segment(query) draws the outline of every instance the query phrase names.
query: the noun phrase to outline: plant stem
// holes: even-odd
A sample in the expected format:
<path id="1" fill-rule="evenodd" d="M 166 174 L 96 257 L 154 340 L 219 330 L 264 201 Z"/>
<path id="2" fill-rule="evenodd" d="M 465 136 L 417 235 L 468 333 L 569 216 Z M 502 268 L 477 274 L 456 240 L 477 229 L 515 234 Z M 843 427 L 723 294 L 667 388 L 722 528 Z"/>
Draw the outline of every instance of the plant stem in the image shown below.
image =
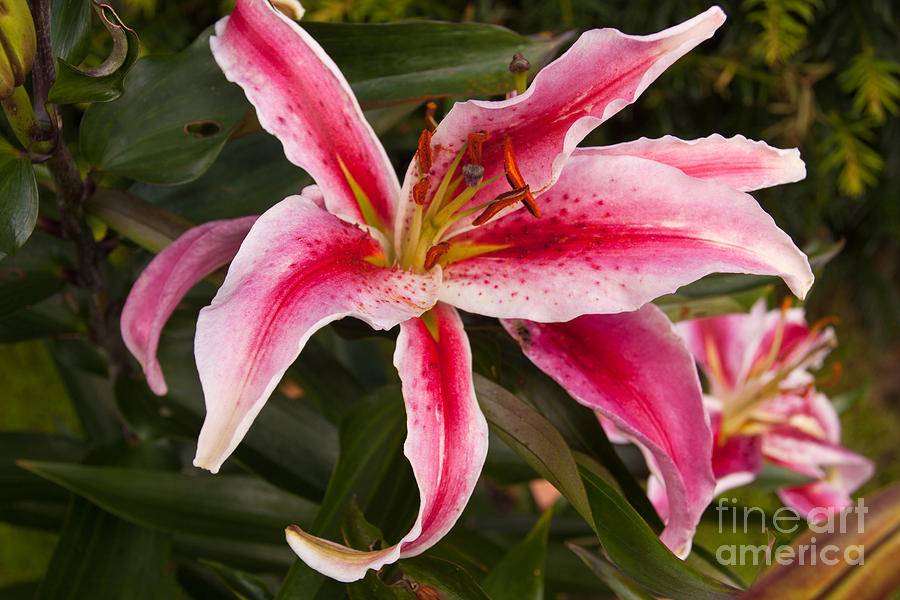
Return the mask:
<path id="1" fill-rule="evenodd" d="M 110 374 L 114 377 L 130 370 L 127 354 L 115 323 L 115 316 L 110 309 L 107 284 L 101 269 L 101 264 L 106 253 L 95 241 L 92 231 L 85 220 L 84 205 L 93 192 L 93 184 L 84 181 L 59 131 L 55 120 L 47 109 L 47 95 L 55 79 L 51 42 L 49 0 L 29 0 L 36 31 L 37 48 L 32 75 L 35 112 L 41 127 L 33 136 L 53 144 L 45 164 L 54 181 L 62 236 L 75 245 L 78 283 L 88 293 L 89 331 L 92 341 L 105 352 L 109 364 Z"/>

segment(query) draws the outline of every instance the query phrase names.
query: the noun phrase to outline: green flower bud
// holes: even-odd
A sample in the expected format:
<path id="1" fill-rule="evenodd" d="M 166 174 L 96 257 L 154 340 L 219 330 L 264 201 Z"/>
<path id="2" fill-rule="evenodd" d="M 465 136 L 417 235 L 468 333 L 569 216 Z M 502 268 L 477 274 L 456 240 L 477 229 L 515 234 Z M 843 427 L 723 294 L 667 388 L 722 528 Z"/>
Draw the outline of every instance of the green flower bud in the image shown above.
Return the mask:
<path id="1" fill-rule="evenodd" d="M 36 37 L 32 17 L 26 0 L 0 0 L 0 98 L 7 98 L 12 95 L 14 88 L 22 85 L 33 64 L 36 48 Z"/>

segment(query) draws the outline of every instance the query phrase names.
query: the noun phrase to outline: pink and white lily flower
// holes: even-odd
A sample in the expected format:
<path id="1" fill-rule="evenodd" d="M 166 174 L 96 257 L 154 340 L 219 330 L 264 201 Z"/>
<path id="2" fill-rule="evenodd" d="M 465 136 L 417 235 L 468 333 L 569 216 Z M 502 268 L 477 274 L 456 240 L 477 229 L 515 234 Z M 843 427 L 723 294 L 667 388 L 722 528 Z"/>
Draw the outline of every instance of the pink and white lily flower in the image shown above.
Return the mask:
<path id="1" fill-rule="evenodd" d="M 767 311 L 764 300 L 759 300 L 747 314 L 732 314 L 680 322 L 676 326 L 707 378 L 710 393 L 704 399 L 715 439 L 712 466 L 717 481 L 715 495 L 752 482 L 767 462 L 811 478 L 810 483 L 783 487 L 777 491 L 783 503 L 809 520 L 820 520 L 851 505 L 850 495 L 872 476 L 874 467 L 869 460 L 840 446 L 840 421 L 832 403 L 815 388 L 815 380 L 810 370 L 821 368 L 825 357 L 835 343 L 834 331 L 823 322 L 808 327 L 802 308 Z M 647 494 L 664 519 L 670 509 L 664 481 L 652 456 L 646 456 L 651 472 Z M 605 421 L 605 428 L 617 442 L 629 441 Z"/>
<path id="2" fill-rule="evenodd" d="M 834 330 L 825 321 L 809 326 L 802 308 L 784 308 L 767 312 L 764 300 L 759 300 L 747 314 L 734 314 L 677 323 L 677 328 L 706 375 L 710 385 L 710 395 L 706 402 L 716 439 L 712 465 L 717 478 L 717 494 L 754 480 L 765 461 L 813 478 L 814 482 L 781 488 L 778 493 L 783 503 L 810 520 L 820 519 L 828 513 L 851 506 L 850 495 L 873 475 L 873 465 L 869 460 L 840 446 L 841 431 L 839 417 L 827 397 L 816 389 L 812 370 L 821 368 L 825 357 L 835 344 Z"/>
<path id="3" fill-rule="evenodd" d="M 357 551 L 288 527 L 288 543 L 307 564 L 332 578 L 350 582 L 385 564 L 426 551 L 454 525 L 472 492 L 486 457 L 488 430 L 475 398 L 469 344 L 457 309 L 499 318 L 533 362 L 561 383 L 578 401 L 603 414 L 649 449 L 658 463 L 672 509 L 662 540 L 675 552 L 686 553 L 695 526 L 713 491 L 712 436 L 706 423 L 696 368 L 668 320 L 649 301 L 707 274 L 720 271 L 779 275 L 802 297 L 814 280 L 806 258 L 745 191 L 800 179 L 806 174 L 797 150 L 781 150 L 738 136 L 683 141 L 669 136 L 598 148 L 575 148 L 592 129 L 635 100 L 669 65 L 715 32 L 726 16 L 716 7 L 656 35 L 632 36 L 608 29 L 587 31 L 564 55 L 538 73 L 527 91 L 505 101 L 457 102 L 434 131 L 426 130 L 401 185 L 338 67 L 303 29 L 261 0 L 238 0 L 234 12 L 217 24 L 211 51 L 228 78 L 243 88 L 263 127 L 282 141 L 287 158 L 310 173 L 318 184 L 280 202 L 258 218 L 209 223 L 190 231 L 158 255 L 136 283 L 121 318 L 125 340 L 143 365 L 152 390 L 165 394 L 165 383 L 154 354 L 161 328 L 185 290 L 211 270 L 232 260 L 225 282 L 198 320 L 194 351 L 208 409 L 194 463 L 215 473 L 236 447 L 284 373 L 317 328 L 349 315 L 382 330 L 401 325 L 395 357 L 407 411 L 407 454 L 421 493 L 418 520 L 398 543 L 382 550 Z"/>

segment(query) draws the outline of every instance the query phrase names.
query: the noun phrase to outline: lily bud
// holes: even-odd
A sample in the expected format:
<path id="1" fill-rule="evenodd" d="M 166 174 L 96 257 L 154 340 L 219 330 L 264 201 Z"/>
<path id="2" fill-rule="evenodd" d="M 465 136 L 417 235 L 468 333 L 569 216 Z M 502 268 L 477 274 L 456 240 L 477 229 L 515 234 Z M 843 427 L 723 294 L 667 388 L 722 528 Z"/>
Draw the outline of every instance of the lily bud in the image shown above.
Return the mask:
<path id="1" fill-rule="evenodd" d="M 23 84 L 32 67 L 36 50 L 36 37 L 32 17 L 26 0 L 0 0 L 0 100 L 11 96 L 15 88 Z"/>

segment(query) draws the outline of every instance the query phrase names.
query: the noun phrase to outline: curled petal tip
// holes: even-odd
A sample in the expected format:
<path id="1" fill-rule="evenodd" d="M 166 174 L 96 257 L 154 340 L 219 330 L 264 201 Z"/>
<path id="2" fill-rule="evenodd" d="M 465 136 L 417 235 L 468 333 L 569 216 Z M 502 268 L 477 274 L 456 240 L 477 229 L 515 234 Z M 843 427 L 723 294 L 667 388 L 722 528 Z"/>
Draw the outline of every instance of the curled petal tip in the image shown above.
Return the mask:
<path id="1" fill-rule="evenodd" d="M 213 474 L 218 473 L 221 465 L 211 463 L 208 459 L 200 458 L 199 455 L 193 459 L 193 464 L 195 467 L 204 469 L 208 471 Z"/>

